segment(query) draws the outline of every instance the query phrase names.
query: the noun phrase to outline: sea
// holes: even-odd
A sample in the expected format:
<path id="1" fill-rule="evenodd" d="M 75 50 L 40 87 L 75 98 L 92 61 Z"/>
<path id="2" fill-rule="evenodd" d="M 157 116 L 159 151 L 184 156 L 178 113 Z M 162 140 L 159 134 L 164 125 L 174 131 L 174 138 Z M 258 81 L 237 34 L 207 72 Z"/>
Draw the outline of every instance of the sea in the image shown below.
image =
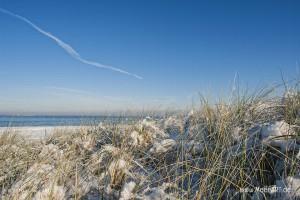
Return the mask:
<path id="1" fill-rule="evenodd" d="M 36 126 L 78 126 L 83 125 L 81 126 L 90 125 L 97 125 L 102 122 L 105 123 L 131 123 L 136 121 L 140 119 L 140 117 L 134 116 L 0 116 L 0 127 L 24 127 L 31 126 L 29 127 Z"/>

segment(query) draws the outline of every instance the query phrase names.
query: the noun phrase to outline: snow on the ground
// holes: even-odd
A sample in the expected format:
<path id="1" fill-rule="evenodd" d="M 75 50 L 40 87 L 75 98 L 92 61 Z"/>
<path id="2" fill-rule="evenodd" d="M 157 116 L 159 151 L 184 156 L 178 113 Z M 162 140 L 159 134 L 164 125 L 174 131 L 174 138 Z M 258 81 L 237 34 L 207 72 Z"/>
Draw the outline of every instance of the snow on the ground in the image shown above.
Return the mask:
<path id="1" fill-rule="evenodd" d="M 192 140 L 188 142 L 185 145 L 185 147 L 189 153 L 190 152 L 193 155 L 199 155 L 203 152 L 205 147 L 203 146 L 205 145 L 200 142 L 196 142 L 195 140 Z"/>
<path id="2" fill-rule="evenodd" d="M 154 143 L 152 148 L 150 150 L 151 153 L 159 154 L 168 152 L 169 151 L 176 146 L 176 144 L 175 140 L 171 139 L 164 139 L 166 140 L 162 140 Z"/>
<path id="3" fill-rule="evenodd" d="M 103 191 L 103 195 L 107 195 L 111 198 L 118 198 L 124 200 L 128 200 L 137 197 L 144 199 L 154 200 L 163 199 L 175 199 L 176 195 L 170 192 L 172 187 L 165 182 L 161 184 L 148 186 L 144 191 L 136 190 L 145 182 L 144 175 L 135 170 L 133 174 L 130 170 L 134 170 L 134 163 L 140 166 L 131 154 L 125 151 L 127 149 L 111 144 L 103 144 L 99 152 L 92 152 L 95 143 L 94 139 L 85 134 L 80 137 L 72 139 L 74 143 L 82 144 L 83 148 L 92 151 L 91 159 L 94 163 L 92 169 L 97 170 L 102 169 L 105 165 L 107 170 L 103 172 L 95 179 L 96 184 L 89 185 L 91 181 L 85 178 L 81 185 L 88 185 L 87 190 L 81 193 L 97 198 L 102 191 L 93 192 L 93 188 L 97 188 L 97 181 L 104 180 L 104 176 L 110 177 L 110 184 Z M 191 159 L 200 157 L 204 155 L 203 151 L 211 145 L 195 137 L 184 138 L 183 130 L 199 132 L 201 123 L 191 124 L 188 122 L 181 124 L 177 118 L 168 118 L 161 126 L 149 117 L 143 120 L 132 130 L 128 134 L 128 146 L 138 149 L 147 146 L 147 153 L 152 156 L 168 155 L 169 158 L 173 151 L 178 149 L 178 145 L 182 145 Z M 296 132 L 290 125 L 283 121 L 275 121 L 277 122 L 262 125 L 258 124 L 248 130 L 238 127 L 233 128 L 232 133 L 234 144 L 228 147 L 228 157 L 237 156 L 243 149 L 246 143 L 246 151 L 261 144 L 277 148 L 284 153 L 293 150 L 299 160 L 300 158 L 299 144 L 295 138 Z M 20 199 L 25 199 L 27 188 L 42 183 L 34 198 L 41 199 L 48 197 L 54 192 L 56 195 L 51 198 L 59 200 L 66 198 L 67 188 L 51 179 L 57 170 L 51 162 L 47 163 L 37 163 L 30 167 L 22 179 L 15 183 L 12 188 L 12 192 L 24 191 Z M 282 176 L 282 172 L 285 167 L 283 161 L 278 159 L 273 162 L 275 162 L 274 171 L 277 175 L 274 179 L 276 186 L 285 187 L 289 188 L 290 192 L 286 194 L 285 198 L 300 197 L 300 175 L 287 177 Z M 68 127 L 26 127 L 0 128 L 0 134 L 10 130 L 23 135 L 27 138 L 40 139 L 58 130 L 66 130 L 66 132 L 83 128 L 78 126 Z M 49 161 L 62 160 L 64 153 L 57 145 L 52 143 L 44 146 L 39 154 L 38 158 L 50 157 Z M 261 197 L 260 193 L 255 193 L 252 198 Z M 120 186 L 118 190 L 112 187 L 114 185 Z M 246 135 L 244 143 L 239 143 Z M 101 124 L 101 129 L 105 130 L 105 127 Z M 175 134 L 181 137 L 171 137 Z M 130 177 L 130 180 L 125 180 L 125 177 Z M 132 174 L 139 175 L 134 177 Z M 31 180 L 32 176 L 35 180 Z M 155 179 L 159 180 L 159 176 Z"/>
<path id="4" fill-rule="evenodd" d="M 63 186 L 59 186 L 55 184 L 53 184 L 48 187 L 44 188 L 44 189 L 37 192 L 33 199 L 35 200 L 48 199 L 58 200 L 62 200 L 66 199 L 65 196 L 66 190 Z"/>
<path id="5" fill-rule="evenodd" d="M 275 123 L 263 126 L 262 129 L 261 133 L 262 139 L 274 137 L 279 136 L 293 135 L 294 134 L 293 130 L 290 125 L 283 121 L 277 121 Z"/>
<path id="6" fill-rule="evenodd" d="M 0 134 L 2 134 L 8 131 L 19 134 L 23 136 L 25 136 L 25 138 L 32 139 L 42 139 L 58 130 L 66 130 L 70 131 L 75 130 L 82 128 L 81 126 L 30 126 L 28 127 L 0 127 Z"/>
<path id="7" fill-rule="evenodd" d="M 151 188 L 148 189 L 147 194 L 144 195 L 142 199 L 149 200 L 173 200 L 178 199 L 171 193 L 167 193 L 166 190 L 171 187 L 172 187 L 172 185 L 168 183 L 163 183 L 162 185 L 157 187 Z"/>
<path id="8" fill-rule="evenodd" d="M 136 185 L 136 183 L 132 181 L 129 182 L 124 184 L 123 188 L 121 192 L 120 200 L 128 200 L 132 199 L 134 195 L 133 196 L 133 191 Z"/>
<path id="9" fill-rule="evenodd" d="M 290 137 L 295 135 L 295 132 L 291 126 L 287 123 L 283 121 L 278 121 L 272 124 L 264 125 L 261 130 L 261 135 L 263 144 L 279 148 L 281 152 L 289 151 L 298 150 L 300 147 L 297 143 L 295 137 Z"/>
<path id="10" fill-rule="evenodd" d="M 164 122 L 164 129 L 169 135 L 174 137 L 175 135 L 175 137 L 179 135 L 183 132 L 184 127 L 182 126 L 184 125 L 182 119 L 181 119 L 177 117 L 171 117 L 167 118 Z"/>

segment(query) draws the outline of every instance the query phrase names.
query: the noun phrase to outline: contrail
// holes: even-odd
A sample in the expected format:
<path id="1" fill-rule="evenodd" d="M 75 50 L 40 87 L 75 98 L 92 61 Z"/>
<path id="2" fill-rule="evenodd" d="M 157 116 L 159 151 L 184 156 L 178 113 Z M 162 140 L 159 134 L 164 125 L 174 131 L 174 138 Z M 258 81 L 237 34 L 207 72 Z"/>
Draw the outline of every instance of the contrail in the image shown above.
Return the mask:
<path id="1" fill-rule="evenodd" d="M 48 32 L 42 29 L 38 26 L 31 22 L 31 21 L 24 17 L 11 12 L 2 8 L 0 8 L 0 12 L 1 12 L 8 15 L 18 19 L 26 23 L 34 29 L 40 33 L 56 42 L 57 44 L 58 45 L 66 51 L 70 56 L 79 61 L 82 63 L 96 67 L 101 68 L 107 69 L 134 77 L 138 79 L 143 79 L 141 76 L 131 73 L 115 67 L 107 65 L 104 65 L 94 61 L 91 61 L 81 57 L 79 53 L 73 48 L 68 44 L 64 42 L 55 36 Z"/>

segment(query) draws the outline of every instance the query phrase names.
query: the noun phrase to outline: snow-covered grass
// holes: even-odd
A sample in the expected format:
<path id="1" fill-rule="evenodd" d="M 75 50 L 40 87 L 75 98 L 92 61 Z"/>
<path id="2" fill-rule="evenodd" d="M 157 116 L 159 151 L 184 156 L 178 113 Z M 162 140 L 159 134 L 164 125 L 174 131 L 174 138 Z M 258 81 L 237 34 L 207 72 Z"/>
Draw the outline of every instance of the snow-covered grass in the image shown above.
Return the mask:
<path id="1" fill-rule="evenodd" d="M 189 113 L 179 113 L 160 120 L 155 120 L 148 117 L 132 125 L 102 125 L 70 130 L 58 130 L 53 134 L 39 140 L 28 140 L 10 130 L 0 135 L 0 193 L 2 199 L 144 199 L 254 199 L 258 197 L 262 199 L 287 199 L 300 198 L 300 151 L 300 96 L 298 86 L 285 94 L 283 98 L 270 96 L 269 90 L 265 90 L 252 95 L 238 95 L 229 102 L 221 101 L 217 104 L 213 105 L 203 98 L 201 106 Z M 275 187 L 288 188 L 288 192 L 265 192 L 261 191 L 249 192 L 241 192 L 253 188 Z"/>

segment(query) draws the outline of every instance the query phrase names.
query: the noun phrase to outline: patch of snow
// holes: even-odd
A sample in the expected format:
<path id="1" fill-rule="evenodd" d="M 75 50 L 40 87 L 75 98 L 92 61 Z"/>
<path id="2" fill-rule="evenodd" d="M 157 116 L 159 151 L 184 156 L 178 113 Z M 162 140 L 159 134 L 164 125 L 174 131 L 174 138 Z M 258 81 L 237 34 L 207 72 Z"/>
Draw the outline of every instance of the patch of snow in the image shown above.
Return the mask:
<path id="1" fill-rule="evenodd" d="M 113 183 L 116 181 L 118 182 L 122 181 L 123 175 L 125 174 L 129 174 L 129 172 L 130 162 L 123 159 L 114 159 L 110 164 L 108 168 L 108 172 L 111 178 Z"/>
<path id="2" fill-rule="evenodd" d="M 182 133 L 183 127 L 183 125 L 182 120 L 179 119 L 175 117 L 170 117 L 164 121 L 164 128 L 168 134 L 175 136 L 179 135 L 178 134 Z"/>
<path id="3" fill-rule="evenodd" d="M 204 145 L 203 144 L 199 142 L 196 142 L 193 140 L 190 141 L 185 144 L 185 146 L 186 150 L 193 155 L 198 155 L 202 153 L 204 149 Z"/>
<path id="4" fill-rule="evenodd" d="M 173 149 L 176 145 L 176 144 L 175 140 L 171 139 L 164 139 L 166 140 L 162 140 L 158 142 L 154 142 L 154 143 L 151 149 L 150 148 L 150 153 L 158 154 L 165 153 Z"/>
<path id="5" fill-rule="evenodd" d="M 130 144 L 134 146 L 144 145 L 145 141 L 143 136 L 138 132 L 137 131 L 133 131 L 131 132 L 129 138 L 130 136 Z"/>
<path id="6" fill-rule="evenodd" d="M 130 138 L 132 139 L 131 144 L 135 146 L 137 146 L 139 143 L 138 139 L 139 137 L 139 133 L 136 131 L 134 131 L 130 133 Z"/>
<path id="7" fill-rule="evenodd" d="M 151 137 L 156 138 L 164 138 L 168 137 L 168 135 L 156 125 L 155 121 L 147 118 L 143 120 L 139 125 L 139 129 L 141 130 L 145 130 L 149 132 L 150 132 L 151 136 Z"/>
<path id="8" fill-rule="evenodd" d="M 167 183 L 165 183 L 161 186 L 160 186 L 149 189 L 148 190 L 147 194 L 144 195 L 142 199 L 147 200 L 174 200 L 178 199 L 172 193 L 170 194 L 165 192 L 168 187 L 169 187 Z"/>
<path id="9" fill-rule="evenodd" d="M 109 144 L 103 146 L 101 151 L 104 152 L 108 152 L 113 154 L 119 152 L 120 150 L 120 149 Z"/>
<path id="10" fill-rule="evenodd" d="M 233 134 L 232 134 L 234 141 L 239 141 L 241 138 L 242 137 L 241 132 L 242 128 L 240 127 L 235 127 L 233 131 Z"/>
<path id="11" fill-rule="evenodd" d="M 54 166 L 53 165 L 45 164 L 36 163 L 28 169 L 27 174 L 33 174 L 37 175 L 45 173 L 47 174 L 48 173 L 54 169 Z"/>
<path id="12" fill-rule="evenodd" d="M 20 135 L 24 136 L 24 138 L 31 140 L 37 140 L 44 139 L 54 133 L 61 130 L 72 131 L 76 131 L 83 127 L 81 126 L 36 126 L 38 127 L 32 126 L 34 127 L 0 127 L 0 134 L 2 134 L 9 131 L 10 132 L 16 133 Z"/>
<path id="13" fill-rule="evenodd" d="M 294 197 L 300 197 L 300 176 L 296 176 L 292 177 L 288 177 L 286 178 L 286 182 L 288 187 L 291 188 L 291 195 Z"/>
<path id="14" fill-rule="evenodd" d="M 187 116 L 190 117 L 188 116 L 193 116 L 195 112 L 194 109 L 191 109 Z"/>
<path id="15" fill-rule="evenodd" d="M 265 125 L 264 125 L 261 130 L 262 144 L 267 145 L 274 147 L 280 148 L 280 151 L 283 152 L 297 150 L 300 148 L 300 146 L 297 144 L 296 139 L 290 138 L 286 138 L 291 135 L 292 135 L 296 134 L 295 133 L 289 124 L 283 121 L 278 121 L 273 124 Z"/>
<path id="16" fill-rule="evenodd" d="M 120 159 L 112 161 L 110 165 L 109 164 L 108 172 L 109 170 L 110 174 L 114 174 L 114 172 L 118 171 L 122 171 L 126 170 L 127 164 L 127 162 L 126 161 L 122 159 Z"/>
<path id="17" fill-rule="evenodd" d="M 147 121 L 152 121 L 152 118 L 149 116 L 147 116 L 147 118 L 146 116 L 144 120 Z"/>
<path id="18" fill-rule="evenodd" d="M 279 139 L 277 140 L 265 140 L 264 139 L 263 144 L 273 146 L 271 147 L 275 147 L 280 148 L 280 151 L 284 153 L 285 152 L 291 151 L 295 151 L 299 150 L 300 146 L 300 145 L 297 144 L 295 139 L 289 139 L 285 140 L 283 139 Z"/>
<path id="19" fill-rule="evenodd" d="M 121 192 L 120 199 L 121 200 L 128 200 L 133 199 L 134 196 L 133 191 L 136 185 L 136 183 L 132 181 L 131 182 L 125 183 Z"/>
<path id="20" fill-rule="evenodd" d="M 34 197 L 33 200 L 41 200 L 45 199 L 58 200 L 63 200 L 65 199 L 65 195 L 66 191 L 64 187 L 62 186 L 57 186 L 55 183 L 54 185 L 50 185 L 42 190 L 38 191 Z"/>
<path id="21" fill-rule="evenodd" d="M 103 130 L 106 130 L 106 128 L 104 124 L 102 123 L 104 122 L 100 122 L 98 125 L 99 128 Z"/>
<path id="22" fill-rule="evenodd" d="M 47 185 L 52 177 L 53 179 L 54 177 L 54 170 L 55 170 L 54 166 L 46 164 L 36 163 L 32 166 L 31 166 L 22 179 L 17 182 L 12 186 L 11 190 L 11 194 L 13 198 L 14 199 L 18 199 L 23 200 L 28 199 L 31 193 L 38 189 L 37 186 Z"/>
<path id="23" fill-rule="evenodd" d="M 294 133 L 294 132 L 289 124 L 283 121 L 278 121 L 273 124 L 266 125 L 262 127 L 261 133 L 262 139 L 270 138 L 274 137 L 279 136 L 293 135 Z"/>

